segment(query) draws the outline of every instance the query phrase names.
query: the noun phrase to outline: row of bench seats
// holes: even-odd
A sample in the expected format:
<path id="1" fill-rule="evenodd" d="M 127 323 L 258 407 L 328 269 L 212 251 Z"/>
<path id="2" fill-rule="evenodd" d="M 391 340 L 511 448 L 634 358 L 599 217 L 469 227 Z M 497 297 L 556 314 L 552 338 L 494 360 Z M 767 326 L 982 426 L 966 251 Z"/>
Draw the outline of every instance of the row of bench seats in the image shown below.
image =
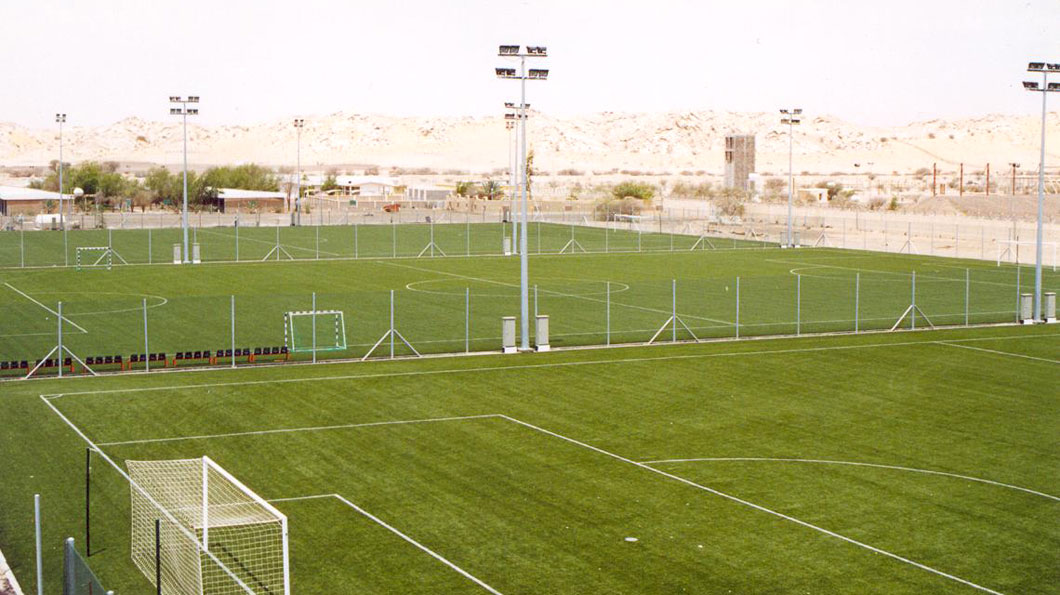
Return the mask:
<path id="1" fill-rule="evenodd" d="M 173 353 L 172 360 L 166 353 L 132 354 L 126 359 L 120 355 L 90 356 L 85 358 L 85 364 L 91 367 L 111 365 L 119 366 L 123 369 L 131 369 L 134 364 L 159 363 L 165 366 L 176 366 L 181 361 L 206 360 L 214 364 L 220 359 L 233 357 L 233 349 L 185 351 Z M 253 363 L 258 356 L 281 356 L 285 359 L 290 355 L 287 346 L 275 346 L 271 347 L 235 348 L 235 357 L 244 358 Z M 40 361 L 21 360 L 0 360 L 0 371 L 27 371 Z M 58 358 L 45 360 L 41 366 L 43 368 L 55 368 L 59 362 Z M 70 357 L 64 359 L 63 365 L 73 370 L 74 362 Z"/>

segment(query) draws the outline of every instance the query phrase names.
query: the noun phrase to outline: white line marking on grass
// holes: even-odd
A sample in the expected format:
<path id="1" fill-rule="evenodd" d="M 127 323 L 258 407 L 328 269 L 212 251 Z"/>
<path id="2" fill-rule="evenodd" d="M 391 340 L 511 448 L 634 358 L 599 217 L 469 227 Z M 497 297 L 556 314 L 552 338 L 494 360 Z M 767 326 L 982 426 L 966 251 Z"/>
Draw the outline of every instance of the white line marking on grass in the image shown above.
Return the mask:
<path id="1" fill-rule="evenodd" d="M 99 443 L 99 446 L 115 446 L 152 443 L 160 443 L 193 440 L 204 440 L 222 438 L 291 433 L 373 427 L 380 426 L 417 424 L 450 421 L 457 421 L 498 417 L 498 414 L 485 414 L 481 415 L 459 416 L 408 420 L 400 420 L 321 426 L 276 429 L 187 436 L 130 440 Z"/>
<path id="2" fill-rule="evenodd" d="M 16 288 L 9 283 L 5 282 L 4 285 L 42 308 L 53 315 L 58 316 L 57 312 L 40 302 L 24 292 Z M 68 318 L 67 316 L 63 316 L 63 319 L 79 330 L 84 333 L 88 333 L 88 331 Z"/>
<path id="3" fill-rule="evenodd" d="M 641 468 L 687 485 L 791 522 L 868 550 L 916 567 L 934 574 L 995 595 L 1003 594 L 983 586 L 890 552 L 851 538 L 799 519 L 678 476 L 588 444 L 505 415 L 500 416 L 505 419 L 534 430 L 560 439 Z"/>
<path id="4" fill-rule="evenodd" d="M 392 262 L 377 260 L 378 264 L 386 264 L 392 266 L 406 268 L 423 272 L 428 272 L 451 276 L 468 280 L 499 285 L 507 287 L 519 288 L 518 284 L 477 277 L 433 269 Z M 555 296 L 576 299 L 580 299 L 604 305 L 607 301 L 582 295 L 570 294 L 539 288 L 540 293 L 550 294 Z M 661 309 L 622 303 L 612 300 L 611 305 L 616 306 L 630 308 L 663 315 L 672 315 L 671 309 Z M 702 320 L 734 326 L 734 322 L 678 312 L 679 317 Z"/>
<path id="5" fill-rule="evenodd" d="M 945 341 L 938 341 L 939 344 L 948 346 L 988 353 L 1012 357 L 1016 357 L 1031 360 L 1055 364 L 1060 364 L 1060 360 L 1051 359 L 1032 356 L 978 347 L 962 345 Z"/>
<path id="6" fill-rule="evenodd" d="M 674 463 L 697 462 L 784 462 L 841 465 L 877 468 L 951 477 L 1020 491 L 1060 502 L 1060 497 L 1014 485 L 976 477 L 947 472 L 892 465 L 847 461 L 812 459 L 759 457 L 712 457 L 710 458 L 693 458 L 640 461 L 640 463 L 647 465 Z"/>
<path id="7" fill-rule="evenodd" d="M 412 377 L 455 374 L 572 367 L 596 365 L 623 365 L 634 363 L 768 355 L 778 355 L 852 350 L 876 348 L 930 345 L 941 341 L 896 341 L 892 342 L 801 348 L 754 350 L 730 352 L 675 355 L 648 357 L 623 358 L 517 365 L 508 365 L 399 372 L 388 372 L 373 374 L 354 374 L 301 378 L 294 378 L 174 385 L 120 389 L 108 389 L 85 391 L 77 391 L 41 395 L 47 399 L 63 398 L 73 396 L 107 394 L 122 394 L 184 390 L 208 388 L 348 380 Z M 1039 334 L 996 337 L 980 337 L 946 340 L 952 343 L 957 342 L 1009 340 L 1060 336 L 1060 332 Z"/>
<path id="8" fill-rule="evenodd" d="M 283 502 L 325 499 L 334 499 L 364 516 L 429 555 L 487 591 L 496 595 L 502 595 L 500 592 L 431 549 L 374 515 L 337 493 L 270 499 L 269 502 Z"/>
<path id="9" fill-rule="evenodd" d="M 865 273 L 871 273 L 892 276 L 895 282 L 909 279 L 910 273 L 899 271 L 889 271 L 876 269 L 849 267 L 815 263 L 810 265 L 806 262 L 781 259 L 764 259 L 768 262 L 773 262 L 779 264 L 797 264 L 804 265 L 789 270 L 790 275 L 796 275 L 795 271 L 803 269 L 827 268 Z M 930 274 L 923 273 L 917 275 L 918 279 L 959 283 L 963 283 L 965 279 L 956 277 L 952 278 L 935 276 Z M 990 285 L 1002 287 L 1010 287 L 1015 284 L 975 279 L 970 283 L 981 285 Z M 824 275 L 803 275 L 819 278 L 827 278 L 831 280 L 846 280 L 841 277 L 828 277 Z M 970 269 L 974 268 L 978 270 L 991 270 L 980 267 L 965 267 Z"/>

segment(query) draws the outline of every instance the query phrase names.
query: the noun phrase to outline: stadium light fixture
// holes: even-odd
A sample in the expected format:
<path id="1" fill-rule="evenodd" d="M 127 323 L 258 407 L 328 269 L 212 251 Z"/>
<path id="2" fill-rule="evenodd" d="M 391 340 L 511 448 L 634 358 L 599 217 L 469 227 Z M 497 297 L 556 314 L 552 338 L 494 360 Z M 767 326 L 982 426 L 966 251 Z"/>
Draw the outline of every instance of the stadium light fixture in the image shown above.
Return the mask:
<path id="1" fill-rule="evenodd" d="M 182 213 L 183 254 L 182 262 L 186 264 L 190 262 L 188 219 L 188 193 L 187 170 L 187 116 L 199 114 L 199 108 L 188 108 L 189 103 L 199 104 L 200 96 L 188 96 L 186 99 L 180 96 L 169 96 L 169 102 L 174 103 L 179 103 L 182 107 L 170 107 L 170 115 L 182 115 L 183 125 L 183 190 Z"/>
<path id="2" fill-rule="evenodd" d="M 1045 152 L 1047 105 L 1047 95 L 1051 92 L 1060 92 L 1060 84 L 1048 82 L 1048 74 L 1060 74 L 1060 63 L 1029 62 L 1027 71 L 1041 73 L 1042 78 L 1041 84 L 1024 81 L 1023 85 L 1025 90 L 1042 93 L 1042 108 L 1040 154 L 1040 161 L 1038 175 L 1038 208 L 1037 215 L 1036 238 L 1035 279 L 1033 310 L 1033 320 L 1037 322 L 1043 322 L 1042 299 L 1042 269 L 1043 247 L 1044 191 Z"/>
<path id="3" fill-rule="evenodd" d="M 793 208 L 794 192 L 793 169 L 793 126 L 801 123 L 802 108 L 795 108 L 791 109 L 780 109 L 780 113 L 784 115 L 781 119 L 781 123 L 788 126 L 789 130 L 789 188 L 787 222 L 787 236 L 784 243 L 786 247 L 794 248 L 795 244 L 793 238 Z"/>
<path id="4" fill-rule="evenodd" d="M 516 105 L 512 102 L 505 102 L 506 109 L 515 109 L 518 113 L 505 115 L 505 121 L 516 120 L 520 123 L 517 140 L 517 153 L 516 162 L 522 171 L 521 187 L 521 208 L 513 229 L 513 236 L 518 235 L 515 249 L 520 254 L 520 297 L 521 349 L 525 351 L 529 350 L 529 300 L 527 223 L 528 217 L 528 182 L 526 172 L 526 127 L 529 105 L 526 101 L 526 80 L 547 80 L 550 71 L 538 68 L 527 70 L 526 65 L 527 58 L 547 58 L 547 48 L 543 46 L 526 46 L 526 53 L 520 52 L 520 45 L 500 45 L 498 55 L 502 57 L 520 59 L 520 68 L 518 74 L 515 68 L 505 67 L 494 68 L 497 78 L 519 80 L 521 88 L 520 102 Z M 515 227 L 519 227 L 519 232 L 515 232 Z"/>

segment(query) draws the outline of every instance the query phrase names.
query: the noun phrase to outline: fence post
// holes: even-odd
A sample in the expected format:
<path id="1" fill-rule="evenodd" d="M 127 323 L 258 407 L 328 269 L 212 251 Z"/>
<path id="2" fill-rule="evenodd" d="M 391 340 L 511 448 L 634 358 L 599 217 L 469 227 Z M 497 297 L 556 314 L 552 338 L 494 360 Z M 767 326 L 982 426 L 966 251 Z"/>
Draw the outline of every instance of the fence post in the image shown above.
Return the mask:
<path id="1" fill-rule="evenodd" d="M 676 279 L 672 279 L 672 319 L 671 317 L 672 325 L 672 342 L 676 342 L 677 328 L 676 296 Z"/>
<path id="2" fill-rule="evenodd" d="M 161 520 L 157 518 L 155 520 L 155 571 L 156 595 L 162 595 L 162 588 L 161 577 L 162 573 L 161 566 L 162 562 L 161 553 Z"/>
<path id="3" fill-rule="evenodd" d="M 911 330 L 915 330 L 916 310 L 916 274 L 914 269 L 911 275 L 911 303 L 912 307 L 910 308 Z"/>
<path id="4" fill-rule="evenodd" d="M 25 268 L 25 260 L 24 237 L 24 222 L 20 226 L 20 267 Z"/>
<path id="5" fill-rule="evenodd" d="M 466 237 L 466 256 L 470 256 L 471 240 L 470 214 L 470 212 L 465 213 Z"/>
<path id="6" fill-rule="evenodd" d="M 315 229 L 315 259 L 320 259 L 320 237 L 319 239 L 320 231 L 320 225 L 316 225 L 314 229 Z"/>
<path id="7" fill-rule="evenodd" d="M 150 372 L 149 355 L 149 336 L 148 329 L 147 306 L 147 302 L 146 298 L 143 298 L 143 323 L 144 333 L 145 371 Z"/>
<path id="8" fill-rule="evenodd" d="M 359 240 L 358 225 L 356 222 L 353 224 L 354 234 L 354 258 L 357 259 L 359 258 Z"/>
<path id="9" fill-rule="evenodd" d="M 235 300 L 234 294 L 230 296 L 231 320 L 231 347 L 232 351 L 231 362 L 231 367 L 236 368 L 236 342 L 235 338 L 236 334 L 236 323 Z M 315 323 L 314 325 L 314 334 L 315 332 Z"/>
<path id="10" fill-rule="evenodd" d="M 855 302 L 854 325 L 854 332 L 856 335 L 859 331 L 859 318 L 860 296 L 860 272 L 857 272 L 855 276 Z"/>
<path id="11" fill-rule="evenodd" d="M 466 287 L 465 304 L 465 353 L 469 353 L 470 349 L 470 307 L 470 288 Z"/>
<path id="12" fill-rule="evenodd" d="M 1017 258 L 1016 268 L 1017 272 L 1016 279 L 1016 322 L 1020 322 L 1020 307 L 1021 279 L 1020 281 L 1021 268 L 1019 264 Z"/>
<path id="13" fill-rule="evenodd" d="M 536 283 L 534 286 L 534 311 L 535 321 L 538 314 L 538 286 Z"/>
<path id="14" fill-rule="evenodd" d="M 392 235 L 392 257 L 396 258 L 396 225 L 392 217 L 391 219 Z"/>
<path id="15" fill-rule="evenodd" d="M 235 259 L 238 263 L 240 259 L 239 250 L 239 221 L 238 214 L 234 220 L 235 244 Z"/>
<path id="16" fill-rule="evenodd" d="M 797 280 L 796 295 L 796 336 L 801 335 L 801 273 L 796 275 Z"/>
<path id="17" fill-rule="evenodd" d="M 970 269 L 966 268 L 965 298 L 965 326 L 969 326 L 970 294 Z"/>
<path id="18" fill-rule="evenodd" d="M 605 293 L 606 297 L 605 302 L 605 344 L 610 346 L 611 342 L 610 306 L 610 281 L 607 281 Z"/>
<path id="19" fill-rule="evenodd" d="M 313 327 L 312 334 L 312 345 L 313 349 L 312 360 L 313 364 L 317 362 L 317 338 L 316 315 L 316 293 L 312 292 L 312 312 L 311 319 Z"/>
<path id="20" fill-rule="evenodd" d="M 738 340 L 740 336 L 739 332 L 740 322 L 740 277 L 737 275 L 735 284 L 736 304 L 735 329 L 735 336 Z"/>
<path id="21" fill-rule="evenodd" d="M 43 578 L 42 555 L 42 540 L 41 519 L 40 494 L 34 494 L 34 512 L 35 534 L 36 556 L 37 590 L 38 595 L 43 595 Z M 73 573 L 69 572 L 67 577 L 72 577 Z"/>
<path id="22" fill-rule="evenodd" d="M 63 354 L 64 352 L 62 338 L 63 322 L 62 309 L 62 302 L 60 301 L 57 305 L 57 327 L 58 347 L 57 351 L 58 361 L 58 376 L 61 378 L 63 374 L 63 365 L 64 361 Z"/>
<path id="23" fill-rule="evenodd" d="M 394 292 L 393 288 L 390 292 L 390 330 L 389 334 L 390 350 L 390 359 L 394 359 L 394 350 L 395 346 L 394 335 L 394 331 L 395 327 L 394 322 L 395 317 L 394 298 Z"/>

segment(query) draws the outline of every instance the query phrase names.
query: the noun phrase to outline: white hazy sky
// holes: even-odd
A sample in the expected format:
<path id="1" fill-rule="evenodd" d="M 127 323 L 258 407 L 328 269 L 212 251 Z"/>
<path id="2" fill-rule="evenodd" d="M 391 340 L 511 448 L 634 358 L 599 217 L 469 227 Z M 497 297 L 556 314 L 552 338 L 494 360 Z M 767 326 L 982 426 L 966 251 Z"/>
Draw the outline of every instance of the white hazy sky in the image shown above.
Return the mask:
<path id="1" fill-rule="evenodd" d="M 1028 59 L 1060 61 L 1060 0 L 536 0 L 169 0 L 0 0 L 0 55 L 3 59 L 0 119 L 37 127 L 52 126 L 55 112 L 67 111 L 70 124 L 104 124 L 130 116 L 161 120 L 167 118 L 169 94 L 201 94 L 201 124 L 248 124 L 281 117 L 346 112 L 406 115 L 483 115 L 500 113 L 503 100 L 517 100 L 518 83 L 496 80 L 491 69 L 506 63 L 495 56 L 498 43 L 547 44 L 552 57 L 537 62 L 551 70 L 549 82 L 528 84 L 531 105 L 556 114 L 687 109 L 765 111 L 792 105 L 866 124 L 900 124 L 914 120 L 993 113 L 1030 114 L 1040 109 L 1039 96 L 1020 89 Z"/>

